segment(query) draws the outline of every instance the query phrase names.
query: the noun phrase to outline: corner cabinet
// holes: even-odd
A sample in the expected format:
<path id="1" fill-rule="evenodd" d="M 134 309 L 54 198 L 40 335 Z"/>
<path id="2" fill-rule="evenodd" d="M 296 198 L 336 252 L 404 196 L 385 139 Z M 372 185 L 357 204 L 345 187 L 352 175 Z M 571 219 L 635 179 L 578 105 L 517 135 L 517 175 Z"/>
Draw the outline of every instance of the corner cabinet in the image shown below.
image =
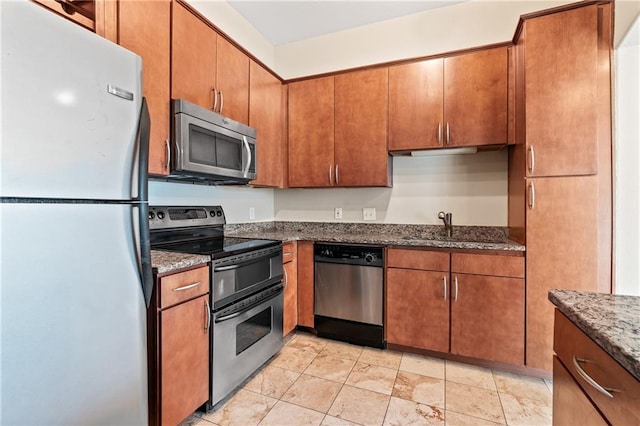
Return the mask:
<path id="1" fill-rule="evenodd" d="M 206 266 L 158 278 L 148 313 L 149 402 L 149 424 L 173 426 L 182 422 L 209 399 L 209 359 L 210 337 L 209 267 Z"/>
<path id="2" fill-rule="evenodd" d="M 289 187 L 342 187 L 391 186 L 391 160 L 388 154 L 386 138 L 387 133 L 388 77 L 388 68 L 379 68 L 296 82 L 289 84 L 289 181 Z"/>
<path id="3" fill-rule="evenodd" d="M 437 59 L 389 67 L 389 151 L 404 151 L 418 149 L 505 144 L 509 143 L 508 134 L 508 47 L 501 47 Z"/>
<path id="4" fill-rule="evenodd" d="M 166 29 L 170 28 L 171 16 L 171 0 L 159 0 L 144 2 L 136 0 L 118 0 L 118 43 L 122 46 L 141 56 L 143 60 L 143 94 L 147 100 L 151 121 L 149 155 L 149 173 L 153 175 L 169 175 L 170 107 L 169 103 L 170 93 L 170 32 Z"/>

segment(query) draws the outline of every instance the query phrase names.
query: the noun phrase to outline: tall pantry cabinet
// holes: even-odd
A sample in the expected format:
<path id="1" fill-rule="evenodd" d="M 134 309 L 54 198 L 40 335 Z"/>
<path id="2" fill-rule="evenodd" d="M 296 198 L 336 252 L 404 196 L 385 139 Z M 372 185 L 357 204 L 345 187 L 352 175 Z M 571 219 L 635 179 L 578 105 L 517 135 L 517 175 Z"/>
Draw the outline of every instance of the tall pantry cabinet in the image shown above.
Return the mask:
<path id="1" fill-rule="evenodd" d="M 511 237 L 526 243 L 526 366 L 551 372 L 553 356 L 553 308 L 546 295 L 550 289 L 611 292 L 611 115 L 610 70 L 612 21 L 611 4 L 593 4 L 549 14 L 524 16 L 516 36 L 516 145 L 509 150 L 509 225 Z"/>

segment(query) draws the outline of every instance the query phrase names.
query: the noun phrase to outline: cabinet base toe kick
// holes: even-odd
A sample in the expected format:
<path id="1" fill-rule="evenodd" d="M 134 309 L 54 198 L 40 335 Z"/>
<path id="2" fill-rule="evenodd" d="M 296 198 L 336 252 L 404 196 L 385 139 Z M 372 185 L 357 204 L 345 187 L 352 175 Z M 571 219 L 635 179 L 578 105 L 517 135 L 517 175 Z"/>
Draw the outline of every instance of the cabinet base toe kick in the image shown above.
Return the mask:
<path id="1" fill-rule="evenodd" d="M 315 315 L 314 319 L 315 323 L 315 327 L 318 336 L 354 344 L 378 348 L 385 348 L 384 335 L 383 326 L 368 324 L 352 321 L 326 317 L 319 315 Z"/>

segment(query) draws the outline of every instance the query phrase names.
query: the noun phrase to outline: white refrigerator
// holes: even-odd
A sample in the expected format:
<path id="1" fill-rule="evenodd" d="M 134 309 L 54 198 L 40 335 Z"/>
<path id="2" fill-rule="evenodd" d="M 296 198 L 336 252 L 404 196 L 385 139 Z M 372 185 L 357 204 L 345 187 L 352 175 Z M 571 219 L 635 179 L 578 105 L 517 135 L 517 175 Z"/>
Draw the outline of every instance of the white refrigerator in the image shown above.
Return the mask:
<path id="1" fill-rule="evenodd" d="M 142 58 L 28 1 L 0 1 L 1 33 L 0 198 L 0 424 L 5 425 L 144 425 L 148 424 L 147 391 L 146 310 L 153 284 L 149 250 L 147 180 L 149 116 L 141 92 Z"/>

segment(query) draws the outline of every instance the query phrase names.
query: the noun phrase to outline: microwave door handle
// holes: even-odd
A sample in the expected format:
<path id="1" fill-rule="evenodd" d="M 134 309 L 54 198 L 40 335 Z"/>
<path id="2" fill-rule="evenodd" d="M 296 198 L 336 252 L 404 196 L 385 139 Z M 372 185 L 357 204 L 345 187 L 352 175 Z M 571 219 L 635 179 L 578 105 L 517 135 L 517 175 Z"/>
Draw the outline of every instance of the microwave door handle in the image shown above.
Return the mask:
<path id="1" fill-rule="evenodd" d="M 250 170 L 252 160 L 251 155 L 251 150 L 248 142 L 246 136 L 243 135 L 242 138 L 243 140 L 243 144 L 246 150 L 247 156 L 247 160 L 245 166 L 243 170 L 243 177 L 247 179 L 249 168 Z"/>

